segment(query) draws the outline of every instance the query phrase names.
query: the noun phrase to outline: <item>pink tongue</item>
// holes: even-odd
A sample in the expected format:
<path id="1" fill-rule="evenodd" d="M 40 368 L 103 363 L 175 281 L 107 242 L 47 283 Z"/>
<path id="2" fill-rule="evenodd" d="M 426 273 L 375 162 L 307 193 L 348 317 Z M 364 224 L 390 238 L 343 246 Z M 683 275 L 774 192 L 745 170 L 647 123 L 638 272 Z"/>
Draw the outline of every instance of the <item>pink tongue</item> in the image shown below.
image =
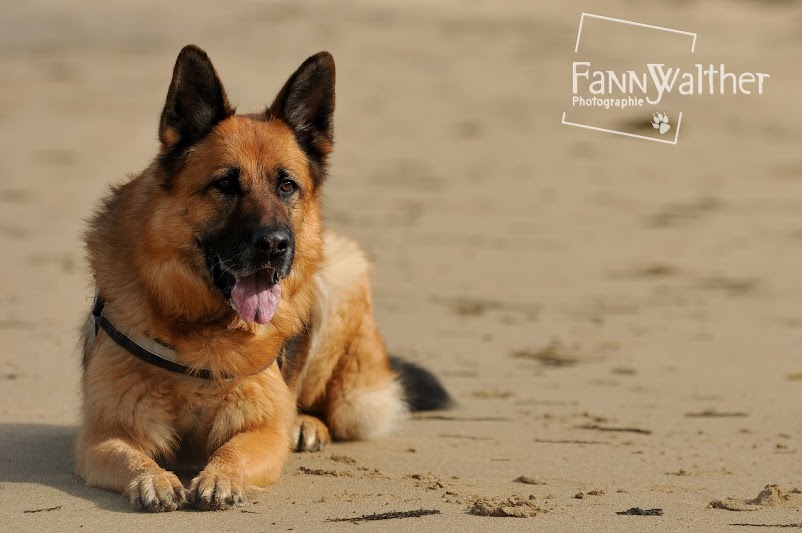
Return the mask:
<path id="1" fill-rule="evenodd" d="M 281 299 L 281 289 L 279 285 L 270 283 L 270 276 L 257 274 L 247 277 L 237 278 L 231 294 L 233 305 L 242 320 L 253 323 L 266 324 L 273 318 Z"/>

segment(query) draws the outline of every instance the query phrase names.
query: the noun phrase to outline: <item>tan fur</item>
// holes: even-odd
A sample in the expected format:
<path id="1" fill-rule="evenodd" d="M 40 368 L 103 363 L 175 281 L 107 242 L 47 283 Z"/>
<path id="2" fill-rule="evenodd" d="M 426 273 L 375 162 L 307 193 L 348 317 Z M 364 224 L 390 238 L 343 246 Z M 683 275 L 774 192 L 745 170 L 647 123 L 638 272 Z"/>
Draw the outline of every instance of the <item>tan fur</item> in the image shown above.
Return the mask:
<path id="1" fill-rule="evenodd" d="M 324 259 L 317 277 L 318 297 L 313 313 L 313 325 L 309 358 L 299 371 L 298 404 L 302 410 L 325 418 L 334 436 L 341 439 L 365 439 L 386 434 L 406 413 L 400 389 L 390 368 L 384 345 L 374 321 L 369 280 L 369 262 L 354 242 L 333 234 L 326 234 Z"/>
<path id="2" fill-rule="evenodd" d="M 230 115 L 189 151 L 186 160 L 168 189 L 157 161 L 136 177 L 116 188 L 90 224 L 86 237 L 89 262 L 98 289 L 107 303 L 106 312 L 122 330 L 142 333 L 174 348 L 182 365 L 211 371 L 216 378 L 211 381 L 170 372 L 138 360 L 103 333 L 84 332 L 83 425 L 76 443 L 77 471 L 89 484 L 125 493 L 135 505 L 151 510 L 173 510 L 192 498 L 202 508 L 225 508 L 242 503 L 244 489 L 276 482 L 290 448 L 315 449 L 334 438 L 359 439 L 386 433 L 405 413 L 401 393 L 373 318 L 367 261 L 355 243 L 322 231 L 319 188 L 313 182 L 307 158 L 285 122 Z M 196 235 L 219 216 L 216 205 L 198 192 L 212 174 L 236 164 L 254 210 L 266 214 L 277 208 L 260 188 L 269 186 L 264 178 L 279 166 L 291 172 L 304 192 L 288 213 L 295 231 L 295 256 L 290 275 L 281 281 L 282 299 L 274 318 L 265 326 L 244 323 L 208 281 L 203 258 L 195 243 Z M 163 468 L 178 463 L 203 468 L 186 490 L 174 474 Z M 308 334 L 281 372 L 275 362 L 286 342 L 304 332 Z M 169 130 L 162 134 L 163 152 L 179 139 Z M 297 407 L 306 413 L 297 418 Z"/>

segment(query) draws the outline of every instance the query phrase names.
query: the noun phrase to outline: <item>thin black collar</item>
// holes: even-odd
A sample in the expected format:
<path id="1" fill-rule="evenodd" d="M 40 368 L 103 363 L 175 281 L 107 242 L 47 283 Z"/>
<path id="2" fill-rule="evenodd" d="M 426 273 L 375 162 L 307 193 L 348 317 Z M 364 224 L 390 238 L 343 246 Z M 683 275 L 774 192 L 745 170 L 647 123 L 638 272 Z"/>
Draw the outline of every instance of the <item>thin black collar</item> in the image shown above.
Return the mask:
<path id="1" fill-rule="evenodd" d="M 171 348 L 153 339 L 142 336 L 136 338 L 123 332 L 104 314 L 105 300 L 97 293 L 95 297 L 95 302 L 90 318 L 96 336 L 101 328 L 114 342 L 132 355 L 145 362 L 166 370 L 192 377 L 210 380 L 215 378 L 209 369 L 194 369 L 177 362 L 177 353 Z M 276 362 L 280 371 L 283 364 L 284 348 L 283 347 Z M 232 376 L 224 379 L 234 379 Z"/>

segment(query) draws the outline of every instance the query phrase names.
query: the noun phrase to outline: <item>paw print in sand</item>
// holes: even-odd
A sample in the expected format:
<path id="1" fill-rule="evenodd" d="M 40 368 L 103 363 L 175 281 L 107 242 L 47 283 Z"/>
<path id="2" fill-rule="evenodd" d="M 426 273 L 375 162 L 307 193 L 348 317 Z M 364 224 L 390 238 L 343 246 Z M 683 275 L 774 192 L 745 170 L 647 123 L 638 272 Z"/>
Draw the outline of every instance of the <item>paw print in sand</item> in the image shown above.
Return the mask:
<path id="1" fill-rule="evenodd" d="M 669 123 L 669 119 L 667 114 L 655 113 L 653 116 L 652 124 L 653 128 L 658 129 L 661 135 L 669 131 L 671 127 Z"/>

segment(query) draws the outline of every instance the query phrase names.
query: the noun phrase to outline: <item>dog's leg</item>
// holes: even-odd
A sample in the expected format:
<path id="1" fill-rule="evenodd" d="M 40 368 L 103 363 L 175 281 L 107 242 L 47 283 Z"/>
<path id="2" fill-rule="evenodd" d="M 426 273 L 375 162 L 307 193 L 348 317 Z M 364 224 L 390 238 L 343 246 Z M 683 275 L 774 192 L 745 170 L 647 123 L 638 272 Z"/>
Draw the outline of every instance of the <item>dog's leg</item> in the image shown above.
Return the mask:
<path id="1" fill-rule="evenodd" d="M 79 439 L 76 452 L 77 462 L 77 473 L 90 485 L 118 491 L 126 495 L 134 508 L 150 512 L 173 511 L 183 506 L 188 500 L 189 494 L 175 474 L 163 469 L 150 457 L 124 438 L 95 438 L 83 435 Z"/>
<path id="2" fill-rule="evenodd" d="M 214 450 L 205 469 L 190 483 L 191 498 L 196 507 L 203 510 L 220 510 L 242 505 L 246 502 L 244 491 L 251 486 L 261 487 L 275 483 L 279 478 L 285 461 L 290 451 L 290 433 L 297 411 L 292 395 L 275 364 L 263 376 L 264 380 L 259 388 L 239 390 L 236 394 L 242 401 L 229 403 L 227 409 L 220 410 L 211 431 L 212 440 L 209 444 Z M 232 435 L 216 435 L 216 427 L 229 428 L 232 420 L 240 420 L 246 429 Z"/>
<path id="3" fill-rule="evenodd" d="M 388 434 L 406 417 L 408 409 L 403 397 L 403 391 L 395 373 L 390 367 L 385 348 L 374 321 L 371 308 L 368 303 L 357 328 L 346 333 L 351 340 L 335 368 L 327 388 L 326 419 L 334 437 L 343 440 L 364 440 Z"/>
<path id="4" fill-rule="evenodd" d="M 298 381 L 298 403 L 300 408 L 308 412 L 321 413 L 335 439 L 348 440 L 367 439 L 388 433 L 406 416 L 407 408 L 397 374 L 391 369 L 388 356 L 373 316 L 368 262 L 355 242 L 328 233 L 325 246 L 325 262 L 318 279 L 319 292 L 309 355 Z"/>
<path id="5" fill-rule="evenodd" d="M 309 415 L 299 414 L 296 419 L 291 438 L 291 442 L 296 452 L 308 451 L 313 452 L 322 450 L 325 446 L 331 442 L 331 437 L 327 426 L 318 418 Z"/>
<path id="6" fill-rule="evenodd" d="M 275 483 L 279 479 L 283 465 L 290 450 L 290 439 L 286 426 L 278 428 L 273 425 L 237 434 L 215 451 L 204 469 L 190 484 L 191 498 L 197 508 L 204 510 L 221 510 L 243 505 L 246 501 L 244 490 L 250 486 L 263 486 Z"/>

